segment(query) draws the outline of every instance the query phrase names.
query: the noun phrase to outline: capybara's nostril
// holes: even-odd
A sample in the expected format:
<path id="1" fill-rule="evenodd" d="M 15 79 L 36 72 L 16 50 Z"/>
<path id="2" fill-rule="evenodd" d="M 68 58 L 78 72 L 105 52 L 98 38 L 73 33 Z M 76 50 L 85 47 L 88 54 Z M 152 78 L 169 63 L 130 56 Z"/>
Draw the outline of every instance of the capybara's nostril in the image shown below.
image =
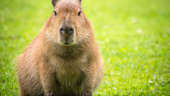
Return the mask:
<path id="1" fill-rule="evenodd" d="M 67 32 L 66 33 L 70 35 L 72 35 L 74 31 L 74 29 L 73 28 L 69 28 Z"/>
<path id="2" fill-rule="evenodd" d="M 60 32 L 63 33 L 64 33 L 65 29 L 64 31 L 64 28 L 60 28 Z"/>

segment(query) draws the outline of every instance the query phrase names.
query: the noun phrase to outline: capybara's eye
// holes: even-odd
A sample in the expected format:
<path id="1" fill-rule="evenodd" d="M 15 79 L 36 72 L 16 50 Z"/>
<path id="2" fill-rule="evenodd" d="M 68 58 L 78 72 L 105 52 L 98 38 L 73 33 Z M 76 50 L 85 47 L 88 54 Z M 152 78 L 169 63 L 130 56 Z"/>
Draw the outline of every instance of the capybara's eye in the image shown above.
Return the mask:
<path id="1" fill-rule="evenodd" d="M 55 16 L 57 16 L 57 12 L 55 10 L 53 11 Z"/>
<path id="2" fill-rule="evenodd" d="M 81 15 L 81 11 L 79 11 L 78 14 L 79 17 Z"/>

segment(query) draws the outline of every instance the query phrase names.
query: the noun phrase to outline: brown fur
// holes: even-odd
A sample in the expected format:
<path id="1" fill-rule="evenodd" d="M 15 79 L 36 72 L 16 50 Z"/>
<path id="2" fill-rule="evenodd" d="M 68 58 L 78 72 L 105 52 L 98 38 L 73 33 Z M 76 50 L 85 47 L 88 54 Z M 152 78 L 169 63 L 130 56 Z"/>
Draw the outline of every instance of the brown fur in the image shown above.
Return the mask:
<path id="1" fill-rule="evenodd" d="M 80 3 L 72 2 L 69 0 L 61 0 L 56 2 L 56 6 L 54 6 L 57 11 L 57 16 L 52 15 L 47 21 L 39 35 L 33 40 L 19 57 L 17 66 L 20 88 L 20 96 L 92 96 L 92 93 L 95 89 L 101 80 L 103 73 L 102 69 L 103 67 L 102 60 L 100 56 L 96 42 L 94 38 L 93 31 L 89 22 L 83 13 L 79 17 L 75 15 L 80 9 Z M 69 19 L 75 27 L 74 45 L 69 46 L 65 46 L 60 43 L 58 32 L 59 27 L 63 20 Z"/>

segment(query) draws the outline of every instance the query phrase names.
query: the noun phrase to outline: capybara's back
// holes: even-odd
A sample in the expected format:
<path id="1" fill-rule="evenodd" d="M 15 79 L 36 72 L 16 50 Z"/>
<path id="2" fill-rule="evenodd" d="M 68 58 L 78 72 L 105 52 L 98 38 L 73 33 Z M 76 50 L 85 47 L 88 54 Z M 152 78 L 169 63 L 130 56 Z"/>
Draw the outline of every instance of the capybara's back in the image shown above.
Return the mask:
<path id="1" fill-rule="evenodd" d="M 54 9 L 52 16 L 48 19 L 38 36 L 27 46 L 24 51 L 18 58 L 18 62 L 17 66 L 18 74 L 20 89 L 20 96 L 92 96 L 92 94 L 100 82 L 102 78 L 103 74 L 103 66 L 102 59 L 98 50 L 98 47 L 96 43 L 91 25 L 87 19 L 82 11 L 81 6 L 81 0 L 52 0 L 52 4 Z"/>

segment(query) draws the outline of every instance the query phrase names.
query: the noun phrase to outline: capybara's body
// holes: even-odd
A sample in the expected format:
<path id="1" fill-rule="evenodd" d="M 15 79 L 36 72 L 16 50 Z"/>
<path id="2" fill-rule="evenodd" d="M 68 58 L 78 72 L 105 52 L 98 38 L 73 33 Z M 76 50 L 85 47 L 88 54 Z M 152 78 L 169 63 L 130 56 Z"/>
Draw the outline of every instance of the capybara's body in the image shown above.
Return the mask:
<path id="1" fill-rule="evenodd" d="M 101 80 L 103 75 L 103 65 L 101 57 L 99 53 L 98 48 L 96 42 L 94 38 L 93 31 L 89 22 L 83 13 L 79 11 L 81 2 L 78 0 L 54 0 L 52 1 L 54 8 L 54 13 L 48 20 L 39 34 L 27 47 L 22 54 L 18 57 L 18 63 L 17 67 L 19 80 L 20 90 L 20 96 L 92 96 L 93 92 Z"/>

